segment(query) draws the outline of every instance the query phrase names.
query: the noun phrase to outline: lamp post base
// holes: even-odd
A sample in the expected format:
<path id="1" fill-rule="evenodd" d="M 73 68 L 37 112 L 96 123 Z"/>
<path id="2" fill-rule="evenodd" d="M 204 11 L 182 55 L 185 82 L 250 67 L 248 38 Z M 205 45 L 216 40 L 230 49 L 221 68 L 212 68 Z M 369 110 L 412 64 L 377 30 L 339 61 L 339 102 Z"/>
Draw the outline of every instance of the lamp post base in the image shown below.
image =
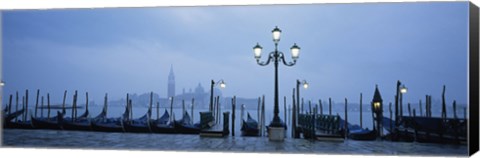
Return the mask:
<path id="1" fill-rule="evenodd" d="M 268 127 L 268 136 L 270 141 L 284 141 L 285 137 L 285 128 L 283 127 Z"/>

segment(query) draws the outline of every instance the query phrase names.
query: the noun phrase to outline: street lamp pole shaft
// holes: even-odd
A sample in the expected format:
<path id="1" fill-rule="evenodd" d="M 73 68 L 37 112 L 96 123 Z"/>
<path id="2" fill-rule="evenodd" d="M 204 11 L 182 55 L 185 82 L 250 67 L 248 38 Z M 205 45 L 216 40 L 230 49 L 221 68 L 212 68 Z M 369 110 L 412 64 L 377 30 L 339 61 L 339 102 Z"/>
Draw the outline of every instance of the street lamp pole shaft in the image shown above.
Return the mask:
<path id="1" fill-rule="evenodd" d="M 274 56 L 273 60 L 274 60 L 275 77 L 274 81 L 275 79 L 274 87 L 275 85 L 274 104 L 274 117 L 271 125 L 276 126 L 281 126 L 281 122 L 279 116 L 278 117 L 279 111 L 279 102 L 278 95 L 279 97 L 278 86 L 278 68 L 279 56 L 280 56 L 278 52 L 278 44 L 279 43 L 275 42 L 275 49 L 273 57 Z"/>

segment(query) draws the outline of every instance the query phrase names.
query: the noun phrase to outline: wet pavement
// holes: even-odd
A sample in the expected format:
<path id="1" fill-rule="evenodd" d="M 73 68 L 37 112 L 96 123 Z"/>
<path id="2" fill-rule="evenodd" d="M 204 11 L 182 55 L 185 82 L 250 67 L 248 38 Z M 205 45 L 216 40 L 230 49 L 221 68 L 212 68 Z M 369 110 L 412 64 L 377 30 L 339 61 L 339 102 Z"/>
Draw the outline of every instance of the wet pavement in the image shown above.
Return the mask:
<path id="1" fill-rule="evenodd" d="M 466 157 L 468 152 L 467 145 L 432 144 L 426 143 L 391 142 L 387 141 L 363 141 L 347 140 L 342 142 L 328 141 L 317 141 L 287 138 L 282 142 L 269 141 L 267 137 L 255 137 L 229 136 L 222 138 L 207 138 L 196 135 L 166 134 L 144 134 L 122 133 L 89 132 L 71 131 L 41 130 L 28 130 L 4 129 L 2 133 L 2 146 L 11 147 L 59 148 L 94 149 L 118 149 L 141 150 L 169 151 L 234 152 L 276 153 L 330 154 L 367 155 L 417 155 Z"/>

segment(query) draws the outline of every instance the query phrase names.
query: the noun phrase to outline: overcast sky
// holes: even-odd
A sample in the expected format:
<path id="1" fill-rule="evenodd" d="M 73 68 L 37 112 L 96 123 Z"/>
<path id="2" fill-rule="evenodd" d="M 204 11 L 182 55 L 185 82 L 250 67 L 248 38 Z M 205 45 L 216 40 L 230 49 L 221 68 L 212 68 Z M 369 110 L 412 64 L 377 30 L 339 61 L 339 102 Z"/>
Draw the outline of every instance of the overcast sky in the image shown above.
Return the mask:
<path id="1" fill-rule="evenodd" d="M 443 85 L 447 85 L 446 98 L 449 105 L 455 99 L 459 103 L 467 103 L 468 33 L 468 2 L 433 3 L 391 3 L 246 6 L 133 8 L 91 9 L 25 10 L 2 11 L 3 51 L 3 75 L 5 83 L 4 98 L 17 91 L 29 89 L 32 100 L 36 89 L 51 94 L 55 102 L 61 102 L 64 90 L 68 90 L 71 97 L 73 90 L 88 91 L 97 104 L 102 102 L 104 93 L 109 93 L 110 99 L 119 99 L 127 93 L 143 93 L 153 91 L 163 97 L 167 96 L 167 75 L 172 64 L 176 77 L 176 93 L 181 93 L 182 89 L 194 89 L 200 82 L 207 91 L 211 80 L 224 79 L 228 86 L 223 91 L 224 96 L 233 96 L 252 98 L 265 95 L 268 103 L 273 101 L 273 65 L 263 67 L 256 64 L 252 48 L 258 41 L 264 48 L 262 60 L 266 60 L 266 54 L 274 49 L 271 31 L 276 25 L 283 31 L 278 48 L 286 54 L 287 60 L 291 61 L 289 48 L 296 42 L 301 48 L 300 58 L 294 67 L 279 66 L 280 95 L 291 98 L 296 79 L 306 79 L 311 85 L 300 93 L 307 99 L 317 100 L 330 98 L 341 103 L 346 96 L 352 102 L 358 102 L 360 92 L 364 97 L 364 104 L 372 99 L 375 85 L 377 83 L 385 103 L 393 102 L 396 82 L 400 79 L 409 89 L 403 101 L 416 103 L 427 94 L 440 99 Z"/>

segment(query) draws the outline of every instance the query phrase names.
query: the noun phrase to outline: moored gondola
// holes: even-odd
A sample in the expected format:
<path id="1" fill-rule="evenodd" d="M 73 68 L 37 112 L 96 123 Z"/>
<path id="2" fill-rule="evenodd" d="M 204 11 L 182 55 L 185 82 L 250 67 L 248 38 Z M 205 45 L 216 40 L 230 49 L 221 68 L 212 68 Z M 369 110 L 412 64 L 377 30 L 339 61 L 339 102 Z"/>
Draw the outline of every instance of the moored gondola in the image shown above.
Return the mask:
<path id="1" fill-rule="evenodd" d="M 10 114 L 7 114 L 7 115 L 4 120 L 6 120 L 2 123 L 4 123 L 3 127 L 7 129 L 33 129 L 33 127 L 30 120 L 20 120 L 14 121 L 15 118 L 18 117 L 24 113 L 23 109 Z"/>
<path id="2" fill-rule="evenodd" d="M 28 113 L 28 90 L 26 90 L 25 97 L 24 97 L 22 102 L 24 106 L 22 110 L 18 110 L 12 113 L 11 111 L 12 107 L 12 95 L 10 95 L 9 104 L 4 110 L 3 127 L 6 128 L 26 129 L 32 129 L 33 127 L 30 120 L 27 119 Z M 17 95 L 17 101 L 16 105 L 18 106 L 18 92 Z M 21 120 L 16 118 L 21 117 L 19 116 L 23 116 Z"/>
<path id="3" fill-rule="evenodd" d="M 42 117 L 44 118 L 38 118 L 31 116 L 31 122 L 34 128 L 37 129 L 47 129 L 60 130 L 61 128 L 58 123 L 60 117 L 63 117 L 61 113 L 59 112 L 57 112 L 57 116 L 51 118 L 47 117 L 48 118 Z"/>
<path id="4" fill-rule="evenodd" d="M 91 120 L 91 128 L 93 131 L 106 132 L 124 132 L 123 126 L 122 123 L 122 118 L 124 118 L 128 117 L 129 113 L 129 111 L 128 107 L 126 108 L 124 113 L 123 113 L 122 117 L 114 118 L 107 118 L 107 106 L 108 108 L 107 102 L 108 98 L 108 94 L 106 94 L 105 97 L 104 106 L 102 112 Z"/>
<path id="5" fill-rule="evenodd" d="M 151 116 L 151 106 L 150 106 L 146 114 L 141 117 L 136 119 L 132 119 L 131 117 L 128 117 L 128 119 L 124 119 L 123 121 L 123 125 L 125 132 L 140 133 L 151 133 L 149 121 Z M 132 102 L 133 101 L 129 100 L 128 106 L 126 106 L 130 108 L 130 114 L 132 111 Z"/>
<path id="6" fill-rule="evenodd" d="M 5 123 L 11 122 L 14 119 L 18 117 L 23 114 L 25 110 L 23 109 L 16 111 L 12 113 L 7 113 L 2 115 L 4 116 L 2 121 Z"/>
<path id="7" fill-rule="evenodd" d="M 247 120 L 242 120 L 242 125 L 241 130 L 242 136 L 259 136 L 258 122 L 252 118 L 248 112 L 247 113 Z"/>
<path id="8" fill-rule="evenodd" d="M 358 129 L 351 129 L 350 128 L 348 137 L 351 139 L 356 140 L 375 140 L 376 138 L 376 131 L 372 130 L 367 129 L 369 128 L 364 129 L 360 128 Z"/>
<path id="9" fill-rule="evenodd" d="M 77 117 L 74 115 L 70 118 L 64 118 L 63 116 L 65 115 L 60 115 L 61 117 L 59 117 L 59 122 L 62 126 L 62 129 L 67 130 L 87 131 L 90 131 L 91 129 L 91 125 L 89 116 L 88 101 L 88 91 L 86 94 L 86 109 L 84 113 L 81 116 Z M 72 114 L 75 114 L 77 113 L 77 92 L 75 92 L 74 98 L 74 102 L 72 110 Z"/>
<path id="10" fill-rule="evenodd" d="M 31 116 L 31 122 L 33 126 L 33 128 L 38 129 L 47 129 L 60 130 L 61 128 L 61 124 L 59 124 L 59 122 L 65 113 L 57 112 L 57 115 L 51 118 L 50 115 L 50 98 L 48 92 L 47 94 L 47 101 L 48 113 L 47 117 L 42 117 L 38 118 L 33 116 Z"/>
<path id="11" fill-rule="evenodd" d="M 199 123 L 195 124 L 192 124 L 191 119 L 188 113 L 188 112 L 185 111 L 181 120 L 175 120 L 174 123 L 175 132 L 177 133 L 184 134 L 198 134 L 200 131 L 200 125 Z"/>
<path id="12" fill-rule="evenodd" d="M 170 120 L 170 116 L 166 108 L 164 113 L 159 119 L 155 120 L 151 120 L 150 123 L 150 127 L 152 132 L 155 133 L 175 133 L 175 129 L 173 124 L 174 123 L 168 120 Z"/>

